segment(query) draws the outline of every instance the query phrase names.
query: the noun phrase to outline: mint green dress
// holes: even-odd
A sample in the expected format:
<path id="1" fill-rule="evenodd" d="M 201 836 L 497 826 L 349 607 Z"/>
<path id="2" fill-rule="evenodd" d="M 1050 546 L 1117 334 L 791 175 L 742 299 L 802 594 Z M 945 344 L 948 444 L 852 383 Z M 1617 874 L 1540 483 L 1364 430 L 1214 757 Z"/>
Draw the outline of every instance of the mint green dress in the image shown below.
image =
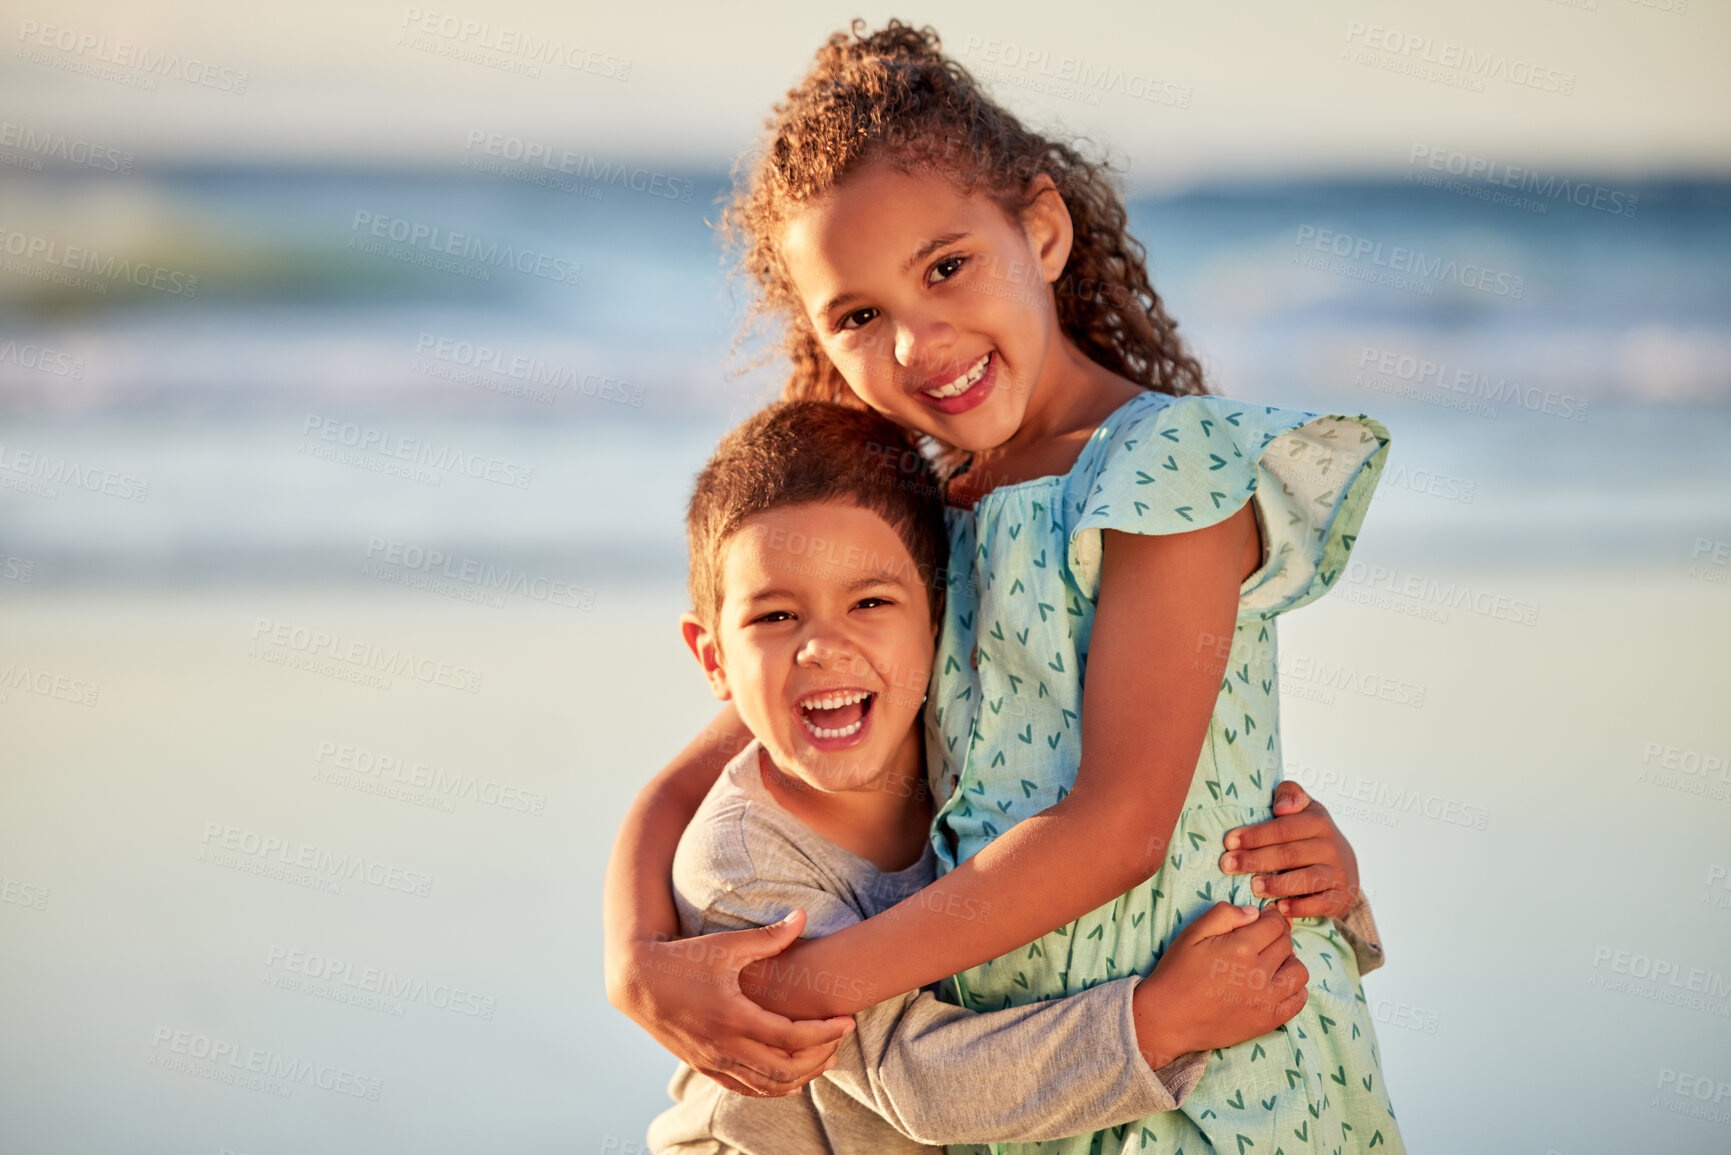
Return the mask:
<path id="1" fill-rule="evenodd" d="M 1387 430 L 1369 417 L 1322 416 L 1207 396 L 1181 397 L 1148 391 L 1123 405 L 1099 427 L 1068 474 L 1002 487 L 985 495 L 972 510 L 948 509 L 951 556 L 943 624 L 926 721 L 928 766 L 939 807 L 932 831 L 942 870 L 952 869 L 1015 823 L 1061 801 L 1075 781 L 1082 746 L 1079 721 L 1105 529 L 1158 534 L 1185 532 L 1221 521 L 1253 497 L 1266 544 L 1265 564 L 1244 583 L 1224 678 L 1198 763 L 1162 869 L 1145 884 L 1026 947 L 946 980 L 943 996 L 981 1012 L 1067 995 L 1116 978 L 1147 973 L 1183 927 L 1218 901 L 1254 904 L 1247 877 L 1223 875 L 1218 865 L 1226 830 L 1270 818 L 1272 789 L 1280 777 L 1275 616 L 1319 597 L 1341 573 L 1384 464 Z M 1310 973 L 1310 998 L 1302 1012 L 1276 1032 L 1212 1054 L 1201 1082 L 1181 1108 L 1104 1131 L 1055 1142 L 966 1148 L 971 1152 L 1065 1155 L 1151 1151 L 1164 1155 L 1295 1155 L 1299 1152 L 1405 1151 L 1382 1078 L 1377 1042 L 1352 951 L 1330 920 L 1301 919 L 1293 925 L 1294 949 Z"/>

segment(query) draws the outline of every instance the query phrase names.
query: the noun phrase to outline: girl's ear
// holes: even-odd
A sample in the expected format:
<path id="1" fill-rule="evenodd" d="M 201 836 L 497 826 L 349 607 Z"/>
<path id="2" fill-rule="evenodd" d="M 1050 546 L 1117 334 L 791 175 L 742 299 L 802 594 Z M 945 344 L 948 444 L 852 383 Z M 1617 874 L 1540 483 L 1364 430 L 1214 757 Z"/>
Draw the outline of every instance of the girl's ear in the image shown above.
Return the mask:
<path id="1" fill-rule="evenodd" d="M 716 635 L 693 613 L 688 611 L 681 618 L 681 631 L 685 642 L 696 658 L 703 670 L 715 697 L 722 701 L 731 700 L 731 691 L 727 682 L 723 658 Z"/>
<path id="2" fill-rule="evenodd" d="M 1030 180 L 1023 212 L 1023 225 L 1046 283 L 1056 282 L 1068 261 L 1073 241 L 1073 223 L 1063 198 L 1049 173 L 1039 172 Z"/>

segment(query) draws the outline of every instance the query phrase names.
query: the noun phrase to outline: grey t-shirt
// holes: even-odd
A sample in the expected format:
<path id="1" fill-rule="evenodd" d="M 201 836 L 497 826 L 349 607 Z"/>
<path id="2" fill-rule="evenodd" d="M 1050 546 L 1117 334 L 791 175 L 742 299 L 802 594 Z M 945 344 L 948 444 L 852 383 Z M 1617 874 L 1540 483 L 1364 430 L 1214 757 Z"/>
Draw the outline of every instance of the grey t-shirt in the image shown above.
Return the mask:
<path id="1" fill-rule="evenodd" d="M 653 1121 L 647 1135 L 652 1151 L 738 1155 L 936 1155 L 938 1145 L 1054 1139 L 1099 1130 L 1179 1105 L 1202 1076 L 1207 1053 L 1191 1052 L 1156 1073 L 1141 1057 L 1134 1028 L 1132 998 L 1136 977 L 1101 984 L 1075 996 L 987 1013 L 975 1013 L 937 999 L 930 988 L 878 1002 L 855 1016 L 856 1026 L 837 1051 L 838 1065 L 791 1097 L 756 1098 L 729 1092 L 682 1063 L 668 1088 L 676 1104 Z M 753 741 L 728 764 L 683 834 L 674 862 L 674 894 L 684 936 L 767 925 L 800 907 L 808 913 L 804 938 L 825 936 L 890 908 L 936 879 L 936 859 L 929 842 L 919 863 L 890 873 L 809 829 L 776 803 L 760 781 L 759 742 Z M 794 973 L 767 981 L 855 984 L 848 976 Z"/>

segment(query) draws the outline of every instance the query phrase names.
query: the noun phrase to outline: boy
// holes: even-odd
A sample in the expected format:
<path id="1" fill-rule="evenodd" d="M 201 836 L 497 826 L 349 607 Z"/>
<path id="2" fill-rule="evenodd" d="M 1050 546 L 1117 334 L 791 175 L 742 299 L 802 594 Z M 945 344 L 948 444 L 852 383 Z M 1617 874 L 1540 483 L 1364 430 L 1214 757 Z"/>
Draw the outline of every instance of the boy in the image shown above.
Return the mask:
<path id="1" fill-rule="evenodd" d="M 921 710 L 936 638 L 948 543 L 937 486 L 899 428 L 875 413 L 815 401 L 772 404 L 728 435 L 698 479 L 688 515 L 693 610 L 682 617 L 683 634 L 719 699 L 732 700 L 754 737 L 718 778 L 679 842 L 672 876 L 683 935 L 765 926 L 803 909 L 807 936 L 824 935 L 888 909 L 936 878 Z M 980 1014 L 938 1000 L 929 989 L 891 998 L 860 1012 L 825 1075 L 786 1096 L 757 1098 L 731 1093 L 682 1064 L 669 1089 L 677 1104 L 652 1122 L 648 1140 L 655 1151 L 784 1155 L 791 1152 L 928 1153 L 938 1144 L 1051 1139 L 1096 1130 L 1178 1105 L 1200 1078 L 1208 1050 L 1262 1035 L 1297 1013 L 1307 979 L 1279 912 L 1219 904 L 1189 926 L 1148 977 L 1107 982 L 1073 997 Z M 770 959 L 771 982 L 850 984 L 848 975 L 778 974 Z M 984 909 L 953 912 L 960 918 L 989 918 Z"/>

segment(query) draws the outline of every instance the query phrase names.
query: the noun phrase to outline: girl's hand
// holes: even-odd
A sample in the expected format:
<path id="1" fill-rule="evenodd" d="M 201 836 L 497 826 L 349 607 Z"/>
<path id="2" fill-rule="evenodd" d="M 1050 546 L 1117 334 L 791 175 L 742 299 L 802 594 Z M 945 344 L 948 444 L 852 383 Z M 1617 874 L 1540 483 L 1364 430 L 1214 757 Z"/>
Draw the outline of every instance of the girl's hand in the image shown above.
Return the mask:
<path id="1" fill-rule="evenodd" d="M 776 955 L 796 939 L 805 922 L 805 912 L 797 910 L 775 925 L 665 942 L 639 942 L 633 946 L 629 973 L 614 1003 L 675 1056 L 729 1090 L 758 1098 L 796 1094 L 805 1083 L 833 1067 L 835 1051 L 854 1023 L 851 1017 L 795 1022 L 764 1010 L 741 992 L 738 972 L 751 962 Z"/>
<path id="2" fill-rule="evenodd" d="M 1226 874 L 1254 874 L 1251 891 L 1260 897 L 1277 897 L 1280 912 L 1287 917 L 1344 918 L 1359 895 L 1359 879 L 1355 853 L 1323 805 L 1311 798 L 1298 783 L 1288 780 L 1277 784 L 1274 794 L 1274 819 L 1229 831 L 1224 839 L 1227 850 L 1219 862 Z"/>

